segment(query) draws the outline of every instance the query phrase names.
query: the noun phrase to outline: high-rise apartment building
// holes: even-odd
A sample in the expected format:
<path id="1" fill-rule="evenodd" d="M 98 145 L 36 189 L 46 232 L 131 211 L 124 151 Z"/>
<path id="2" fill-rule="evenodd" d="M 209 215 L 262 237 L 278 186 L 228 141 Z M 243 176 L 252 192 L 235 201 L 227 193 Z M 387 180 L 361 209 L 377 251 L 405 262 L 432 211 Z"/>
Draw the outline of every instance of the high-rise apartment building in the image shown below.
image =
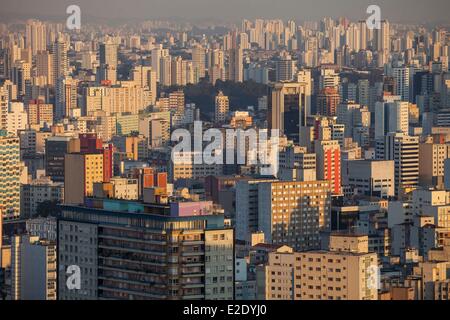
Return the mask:
<path id="1" fill-rule="evenodd" d="M 148 205 L 140 203 L 115 200 L 103 200 L 92 207 L 64 206 L 59 219 L 59 234 L 58 249 L 60 269 L 59 274 L 59 298 L 64 300 L 69 299 L 96 299 L 143 300 L 152 299 L 169 300 L 188 299 L 192 300 L 213 299 L 231 300 L 234 296 L 234 240 L 233 229 L 224 226 L 224 215 L 212 214 L 212 203 L 204 203 L 205 207 L 193 207 L 190 203 L 167 205 Z M 74 264 L 81 267 L 82 290 L 68 290 L 66 284 L 68 267 Z"/>
<path id="2" fill-rule="evenodd" d="M 333 195 L 340 195 L 342 186 L 341 185 L 341 149 L 338 140 L 315 140 L 315 150 L 317 159 L 316 162 L 317 174 L 317 178 L 321 180 L 326 180 L 330 181 Z"/>
<path id="3" fill-rule="evenodd" d="M 301 276 L 300 253 L 294 251 L 291 247 L 280 245 L 280 247 L 274 251 L 268 254 L 268 260 L 266 264 L 257 266 L 256 274 L 257 290 L 257 300 L 282 300 L 286 301 L 293 300 L 300 300 L 301 296 Z"/>
<path id="4" fill-rule="evenodd" d="M 156 72 L 152 67 L 148 66 L 144 66 L 136 66 L 132 71 L 133 79 L 136 84 L 141 87 L 146 87 L 150 89 L 151 95 L 151 104 L 155 104 L 157 96 L 157 76 Z"/>
<path id="5" fill-rule="evenodd" d="M 410 82 L 410 71 L 409 67 L 404 66 L 402 67 L 393 68 L 393 76 L 395 83 L 395 87 L 394 94 L 400 96 L 402 101 L 410 101 L 410 96 L 412 88 L 410 87 L 412 86 Z"/>
<path id="6" fill-rule="evenodd" d="M 326 88 L 337 88 L 339 85 L 340 81 L 339 74 L 333 69 L 321 69 L 320 72 L 318 87 L 319 91 L 318 92 Z"/>
<path id="7" fill-rule="evenodd" d="M 402 133 L 388 133 L 387 136 L 377 139 L 376 144 L 376 159 L 381 160 L 394 160 L 395 164 L 395 184 L 396 196 L 403 191 L 405 191 L 416 188 L 419 182 L 419 137 L 409 136 Z"/>
<path id="8" fill-rule="evenodd" d="M 11 250 L 11 298 L 14 300 L 57 300 L 57 262 L 56 243 L 48 240 L 40 240 L 39 237 L 26 235 L 18 235 L 12 237 Z"/>
<path id="9" fill-rule="evenodd" d="M 258 189 L 258 185 L 265 182 L 274 182 L 274 179 L 244 179 L 237 182 L 235 187 L 236 189 L 235 197 L 236 205 L 235 223 L 236 229 L 236 239 L 247 241 L 250 241 L 251 234 L 259 231 L 259 203 L 258 199 L 259 195 Z"/>
<path id="10" fill-rule="evenodd" d="M 348 252 L 344 251 L 317 251 L 301 253 L 300 256 L 303 273 L 301 277 L 301 300 L 378 300 L 378 259 L 376 253 L 361 252 Z"/>
<path id="11" fill-rule="evenodd" d="M 385 20 L 381 21 L 381 28 L 375 30 L 375 35 L 376 47 L 378 51 L 385 52 L 385 51 L 389 52 L 391 47 L 391 46 L 390 25 L 388 21 Z"/>
<path id="12" fill-rule="evenodd" d="M 116 121 L 116 134 L 120 136 L 124 136 L 132 134 L 134 132 L 139 132 L 139 115 L 137 114 L 125 113 L 119 113 L 115 115 Z"/>
<path id="13" fill-rule="evenodd" d="M 9 102 L 9 111 L 7 116 L 7 120 L 6 131 L 14 135 L 18 135 L 18 130 L 25 130 L 28 124 L 28 117 L 27 113 L 24 109 L 24 104 L 21 102 Z"/>
<path id="14" fill-rule="evenodd" d="M 154 98 L 152 93 L 149 88 L 138 85 L 133 81 L 127 82 L 122 81 L 120 86 L 104 86 L 86 87 L 83 94 L 84 106 L 83 114 L 90 116 L 96 111 L 104 111 L 108 115 L 118 113 L 126 113 L 137 114 L 142 110 L 151 105 Z"/>
<path id="15" fill-rule="evenodd" d="M 0 130 L 7 130 L 7 118 L 8 114 L 9 98 L 9 93 L 7 89 L 3 86 L 1 86 L 0 89 Z"/>
<path id="16" fill-rule="evenodd" d="M 171 86 L 172 84 L 172 60 L 170 55 L 168 55 L 160 58 L 160 84 L 164 86 Z"/>
<path id="17" fill-rule="evenodd" d="M 118 49 L 116 43 L 102 43 L 99 50 L 100 62 L 99 76 L 98 77 L 99 82 L 106 80 L 112 84 L 116 84 L 117 80 L 117 70 L 118 60 L 117 53 Z"/>
<path id="18" fill-rule="evenodd" d="M 170 121 L 171 116 L 170 112 L 155 112 L 147 115 L 142 115 L 139 121 L 139 133 L 143 135 L 147 140 L 149 147 L 159 148 L 167 145 L 170 141 L 170 128 L 171 130 Z"/>
<path id="19" fill-rule="evenodd" d="M 177 57 L 173 57 L 171 61 L 171 85 L 177 86 L 185 86 L 186 84 L 186 72 L 185 68 L 183 71 L 183 67 L 187 66 L 184 63 L 183 65 L 183 61 L 182 57 L 178 56 Z"/>
<path id="20" fill-rule="evenodd" d="M 257 267 L 257 298 L 264 300 L 378 300 L 378 259 L 376 253 L 368 253 L 368 236 L 338 235 L 332 235 L 330 242 L 330 251 L 322 251 L 295 252 L 291 247 L 283 246 L 268 254 L 268 262 Z M 333 239 L 337 237 L 342 239 Z"/>
<path id="21" fill-rule="evenodd" d="M 53 74 L 54 70 L 53 66 L 54 60 L 53 54 L 47 51 L 41 51 L 37 52 L 35 60 L 36 66 L 35 73 L 36 71 L 36 77 L 40 78 L 44 76 L 48 85 L 54 85 L 55 83 L 53 82 L 55 78 Z"/>
<path id="22" fill-rule="evenodd" d="M 276 61 L 276 81 L 280 82 L 283 81 L 290 81 L 294 80 L 294 75 L 296 71 L 296 61 L 292 60 L 291 56 L 286 52 L 282 52 L 280 55 L 279 60 Z"/>
<path id="23" fill-rule="evenodd" d="M 102 153 L 89 154 L 71 153 L 65 155 L 65 167 L 64 190 L 65 190 L 64 197 L 64 203 L 69 204 L 80 204 L 84 203 L 84 198 L 93 195 L 93 186 L 95 182 L 101 182 L 104 180 L 103 169 L 104 162 Z"/>
<path id="24" fill-rule="evenodd" d="M 205 77 L 205 67 L 206 59 L 205 54 L 205 49 L 200 46 L 195 46 L 192 50 L 192 59 L 194 78 L 194 83 L 198 83 L 200 79 Z"/>
<path id="25" fill-rule="evenodd" d="M 243 77 L 243 52 L 242 48 L 238 47 L 229 50 L 228 76 L 228 80 L 236 82 L 242 82 L 244 78 Z"/>
<path id="26" fill-rule="evenodd" d="M 444 144 L 434 143 L 429 141 L 425 143 L 420 143 L 419 148 L 419 182 L 421 186 L 426 187 L 443 187 L 444 183 L 444 178 L 445 174 L 444 169 L 444 161 L 450 157 L 450 145 Z"/>
<path id="27" fill-rule="evenodd" d="M 356 194 L 373 197 L 389 198 L 395 196 L 395 168 L 394 161 L 355 160 L 353 161 L 347 161 L 343 167 L 345 168 L 342 174 L 343 178 L 343 185 L 351 186 Z"/>
<path id="28" fill-rule="evenodd" d="M 409 103 L 402 101 L 394 101 L 392 102 L 376 102 L 375 107 L 375 137 L 378 138 L 386 136 L 387 133 L 394 132 L 401 132 L 406 135 L 409 134 Z"/>
<path id="29" fill-rule="evenodd" d="M 44 103 L 40 100 L 32 100 L 26 105 L 25 109 L 28 115 L 28 124 L 31 126 L 37 126 L 41 127 L 45 125 L 45 124 L 49 125 L 53 125 L 53 105 Z"/>
<path id="30" fill-rule="evenodd" d="M 53 76 L 52 83 L 56 85 L 58 78 L 64 78 L 68 75 L 69 69 L 69 64 L 67 54 L 68 48 L 68 44 L 62 38 L 58 38 L 52 45 L 52 55 L 53 59 L 52 68 L 53 68 L 52 75 Z"/>
<path id="31" fill-rule="evenodd" d="M 276 245 L 285 244 L 290 246 L 300 251 L 316 249 L 320 248 L 320 238 L 319 233 L 330 228 L 331 193 L 329 181 L 308 181 L 304 182 L 298 181 L 288 182 L 275 182 L 259 183 L 258 188 L 258 231 L 264 232 L 267 241 Z"/>
<path id="32" fill-rule="evenodd" d="M 225 63 L 224 51 L 219 49 L 215 49 L 210 52 L 210 56 L 208 68 L 208 73 L 209 79 L 212 84 L 215 84 L 217 80 L 222 80 L 222 81 L 226 80 Z"/>
<path id="33" fill-rule="evenodd" d="M 65 117 L 68 117 L 72 115 L 73 110 L 78 108 L 78 85 L 79 81 L 70 77 L 59 77 L 56 81 L 56 87 L 54 117 L 59 120 Z"/>
<path id="34" fill-rule="evenodd" d="M 316 181 L 316 153 L 307 153 L 307 148 L 303 147 L 293 146 L 295 147 L 289 146 L 282 150 L 279 154 L 279 172 L 278 176 L 280 180 L 287 181 Z"/>
<path id="35" fill-rule="evenodd" d="M 198 154 L 194 151 L 192 152 L 183 152 L 175 156 L 175 161 L 170 161 L 170 165 L 169 169 L 171 181 L 175 181 L 177 180 L 184 181 L 182 180 L 193 181 L 203 179 L 209 176 L 219 176 L 223 174 L 223 164 L 212 164 L 202 163 L 198 164 L 194 162 L 195 157 L 198 157 Z"/>
<path id="36" fill-rule="evenodd" d="M 2 213 L 4 220 L 18 218 L 20 214 L 20 178 L 21 174 L 20 163 L 20 142 L 18 137 L 8 134 L 6 131 L 0 130 L 0 166 L 2 169 L 0 172 L 0 212 Z"/>
<path id="37" fill-rule="evenodd" d="M 46 26 L 43 22 L 36 20 L 29 20 L 26 25 L 25 32 L 26 44 L 26 48 L 31 50 L 32 55 L 36 55 L 40 51 L 45 51 L 47 48 L 47 41 Z"/>
<path id="38" fill-rule="evenodd" d="M 47 177 L 43 177 L 32 181 L 30 183 L 21 185 L 21 217 L 26 218 L 31 218 L 37 214 L 37 209 L 40 203 L 47 201 L 54 201 L 59 203 L 63 203 L 64 199 L 64 183 L 59 183 L 53 182 Z"/>
<path id="39" fill-rule="evenodd" d="M 22 97 L 26 95 L 26 90 L 27 84 L 31 79 L 31 67 L 32 67 L 31 63 L 27 62 L 24 60 L 19 60 L 14 63 L 12 67 L 11 80 L 17 87 L 17 90 L 18 96 L 22 96 Z"/>
<path id="40" fill-rule="evenodd" d="M 151 119 L 148 123 L 149 126 L 147 140 L 148 138 L 148 146 L 151 148 L 159 148 L 167 146 L 170 141 L 170 123 L 167 119 L 159 118 L 154 118 L 156 119 Z"/>
<path id="41" fill-rule="evenodd" d="M 320 92 L 317 97 L 317 113 L 321 115 L 328 116 L 336 116 L 337 112 L 337 108 L 340 102 L 340 96 L 336 88 L 331 87 L 327 87 Z"/>
<path id="42" fill-rule="evenodd" d="M 220 91 L 216 97 L 215 100 L 215 122 L 217 123 L 221 123 L 225 122 L 229 109 L 229 97 L 224 95 L 222 91 Z"/>

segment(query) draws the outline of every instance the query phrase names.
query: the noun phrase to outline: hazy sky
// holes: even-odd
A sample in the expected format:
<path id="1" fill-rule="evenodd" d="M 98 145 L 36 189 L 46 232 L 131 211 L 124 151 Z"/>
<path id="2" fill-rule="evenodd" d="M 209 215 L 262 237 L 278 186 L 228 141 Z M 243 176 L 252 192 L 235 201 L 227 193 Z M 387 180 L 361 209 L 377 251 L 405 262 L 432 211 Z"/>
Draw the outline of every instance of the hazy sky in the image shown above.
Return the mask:
<path id="1" fill-rule="evenodd" d="M 148 18 L 168 18 L 181 17 L 187 19 L 211 18 L 232 21 L 237 21 L 244 17 L 254 18 L 258 17 L 306 20 L 316 20 L 321 17 L 328 16 L 346 16 L 352 19 L 361 19 L 367 16 L 365 12 L 369 4 L 378 4 L 382 10 L 383 17 L 393 21 L 408 22 L 445 22 L 450 23 L 450 0 L 0 0 L 0 19 L 15 18 L 50 18 L 65 20 L 65 8 L 72 3 L 81 6 L 82 13 L 86 18 L 91 17 L 124 20 L 140 20 Z"/>

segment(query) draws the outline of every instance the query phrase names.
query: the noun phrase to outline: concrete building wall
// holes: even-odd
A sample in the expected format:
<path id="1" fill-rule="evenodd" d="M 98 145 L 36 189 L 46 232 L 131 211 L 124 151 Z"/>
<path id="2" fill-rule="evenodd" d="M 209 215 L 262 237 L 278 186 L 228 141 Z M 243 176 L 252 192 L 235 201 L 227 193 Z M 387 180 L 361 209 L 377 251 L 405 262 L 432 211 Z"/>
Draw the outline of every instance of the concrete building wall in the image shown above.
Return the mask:
<path id="1" fill-rule="evenodd" d="M 266 239 L 269 243 L 289 245 L 297 250 L 310 250 L 320 248 L 320 231 L 329 230 L 331 222 L 331 193 L 329 181 L 308 181 L 306 182 L 283 182 L 261 183 L 258 187 L 258 229 L 264 232 Z"/>
<path id="2" fill-rule="evenodd" d="M 221 230 L 205 230 L 205 299 L 224 300 L 232 300 L 234 296 L 234 231 L 233 229 Z"/>

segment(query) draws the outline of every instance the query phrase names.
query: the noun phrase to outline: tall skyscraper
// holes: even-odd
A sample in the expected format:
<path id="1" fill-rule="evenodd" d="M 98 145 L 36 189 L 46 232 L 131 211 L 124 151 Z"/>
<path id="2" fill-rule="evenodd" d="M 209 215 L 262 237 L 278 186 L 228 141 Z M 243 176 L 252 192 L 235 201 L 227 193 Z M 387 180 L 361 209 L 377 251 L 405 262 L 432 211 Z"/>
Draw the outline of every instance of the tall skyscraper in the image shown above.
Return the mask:
<path id="1" fill-rule="evenodd" d="M 280 130 L 280 134 L 286 136 L 298 144 L 300 141 L 300 127 L 305 126 L 306 124 L 306 118 L 310 113 L 310 106 L 306 97 L 310 96 L 310 87 L 307 83 L 293 82 L 283 82 L 281 83 L 274 83 L 269 87 L 268 102 L 268 117 L 269 129 L 276 129 Z"/>
<path id="2" fill-rule="evenodd" d="M 39 51 L 36 55 L 36 77 L 45 77 L 48 85 L 55 85 L 53 72 L 55 71 L 53 67 L 54 59 L 53 54 L 50 53 L 46 51 Z"/>
<path id="3" fill-rule="evenodd" d="M 114 84 L 117 82 L 117 70 L 118 60 L 117 53 L 118 49 L 116 44 L 112 43 L 101 43 L 100 46 L 100 64 L 99 77 L 99 81 L 107 80 Z"/>
<path id="4" fill-rule="evenodd" d="M 53 63 L 52 66 L 53 70 L 52 72 L 53 78 L 52 83 L 56 85 L 58 78 L 63 78 L 67 76 L 69 72 L 69 66 L 67 54 L 68 49 L 68 45 L 65 40 L 60 37 L 53 43 L 52 48 Z"/>
<path id="5" fill-rule="evenodd" d="M 2 213 L 4 220 L 18 218 L 20 214 L 20 177 L 21 173 L 20 164 L 20 145 L 19 138 L 16 136 L 8 134 L 5 130 L 0 130 L 0 166 L 3 170 L 0 170 L 0 212 Z"/>
<path id="6" fill-rule="evenodd" d="M 242 48 L 238 47 L 229 50 L 229 55 L 228 76 L 228 80 L 230 80 L 236 82 L 242 82 L 243 80 L 243 53 Z"/>
<path id="7" fill-rule="evenodd" d="M 23 60 L 19 60 L 14 63 L 12 67 L 11 79 L 13 83 L 17 86 L 18 95 L 24 97 L 26 94 L 26 90 L 27 82 L 31 80 L 31 64 Z"/>
<path id="8" fill-rule="evenodd" d="M 55 93 L 55 111 L 54 113 L 55 119 L 59 120 L 65 117 L 69 117 L 74 109 L 78 109 L 78 80 L 68 76 L 69 77 L 60 77 L 57 79 Z"/>
<path id="9" fill-rule="evenodd" d="M 399 67 L 393 68 L 393 77 L 395 82 L 394 93 L 396 95 L 400 96 L 402 101 L 410 101 L 410 96 L 412 88 L 410 82 L 410 71 L 408 67 L 404 66 L 403 67 Z"/>
<path id="10" fill-rule="evenodd" d="M 395 190 L 397 195 L 417 187 L 419 182 L 419 137 L 406 135 L 403 133 L 389 133 L 385 136 L 377 139 L 376 144 L 376 159 L 381 160 L 395 160 Z"/>
<path id="11" fill-rule="evenodd" d="M 7 130 L 7 118 L 8 114 L 9 98 L 9 94 L 7 89 L 3 86 L 1 86 L 0 89 L 0 130 Z"/>
<path id="12" fill-rule="evenodd" d="M 47 50 L 47 40 L 46 25 L 40 21 L 36 20 L 28 20 L 26 26 L 25 34 L 26 40 L 26 48 L 31 50 L 32 56 L 36 55 L 39 51 L 43 51 Z"/>
<path id="13" fill-rule="evenodd" d="M 225 63 L 224 51 L 220 49 L 215 49 L 210 52 L 210 57 L 209 61 L 208 70 L 209 79 L 212 84 L 215 84 L 217 80 L 226 80 Z"/>
<path id="14" fill-rule="evenodd" d="M 198 45 L 193 48 L 192 49 L 192 59 L 194 75 L 194 83 L 198 83 L 200 79 L 205 77 L 205 65 L 206 61 L 205 54 L 205 49 Z"/>
<path id="15" fill-rule="evenodd" d="M 391 39 L 390 34 L 390 25 L 388 21 L 384 20 L 382 21 L 381 22 L 381 28 L 375 30 L 375 34 L 376 44 L 377 51 L 384 52 L 389 52 L 391 47 L 391 42 L 390 44 Z"/>
<path id="16" fill-rule="evenodd" d="M 387 133 L 392 132 L 401 132 L 405 134 L 409 134 L 409 102 L 398 101 L 388 102 L 387 101 L 381 102 L 376 102 L 375 107 L 375 138 L 385 137 Z"/>
<path id="17" fill-rule="evenodd" d="M 160 58 L 160 84 L 164 86 L 171 86 L 172 84 L 172 78 L 171 80 L 172 73 L 172 69 L 171 71 L 172 65 L 172 61 L 170 56 L 164 56 Z"/>
<path id="18" fill-rule="evenodd" d="M 155 71 L 158 83 L 160 80 L 160 60 L 163 54 L 162 44 L 161 46 L 160 44 L 159 46 L 151 50 L 151 65 L 153 70 Z"/>
<path id="19" fill-rule="evenodd" d="M 330 181 L 331 188 L 333 195 L 340 195 L 342 186 L 341 185 L 341 149 L 338 140 L 315 140 L 315 150 L 317 158 L 316 157 L 317 178 L 321 180 L 326 180 Z"/>
<path id="20" fill-rule="evenodd" d="M 363 50 L 366 50 L 368 46 L 368 36 L 367 22 L 365 21 L 360 21 L 358 22 L 359 30 L 359 34 L 360 38 L 359 40 L 360 44 L 360 48 Z"/>
<path id="21" fill-rule="evenodd" d="M 186 71 L 185 69 L 183 73 L 183 67 L 186 67 L 183 63 L 183 59 L 179 56 L 175 57 L 173 57 L 171 61 L 171 85 L 177 86 L 182 86 L 186 85 Z"/>

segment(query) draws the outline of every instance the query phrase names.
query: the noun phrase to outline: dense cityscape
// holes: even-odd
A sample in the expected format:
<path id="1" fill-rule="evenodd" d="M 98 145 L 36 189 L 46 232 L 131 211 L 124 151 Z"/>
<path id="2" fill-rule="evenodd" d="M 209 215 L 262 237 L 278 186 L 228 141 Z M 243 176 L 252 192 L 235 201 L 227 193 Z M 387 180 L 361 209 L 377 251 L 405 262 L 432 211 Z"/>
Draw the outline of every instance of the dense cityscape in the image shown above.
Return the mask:
<path id="1" fill-rule="evenodd" d="M 314 20 L 251 18 L 238 22 L 195 23 L 173 19 L 154 19 L 124 24 L 77 21 L 79 7 L 73 6 L 61 20 L 15 19 L 0 22 L 0 300 L 450 300 L 450 76 L 449 67 L 450 25 L 377 20 L 377 8 L 360 13 L 362 18 L 330 17 Z"/>

